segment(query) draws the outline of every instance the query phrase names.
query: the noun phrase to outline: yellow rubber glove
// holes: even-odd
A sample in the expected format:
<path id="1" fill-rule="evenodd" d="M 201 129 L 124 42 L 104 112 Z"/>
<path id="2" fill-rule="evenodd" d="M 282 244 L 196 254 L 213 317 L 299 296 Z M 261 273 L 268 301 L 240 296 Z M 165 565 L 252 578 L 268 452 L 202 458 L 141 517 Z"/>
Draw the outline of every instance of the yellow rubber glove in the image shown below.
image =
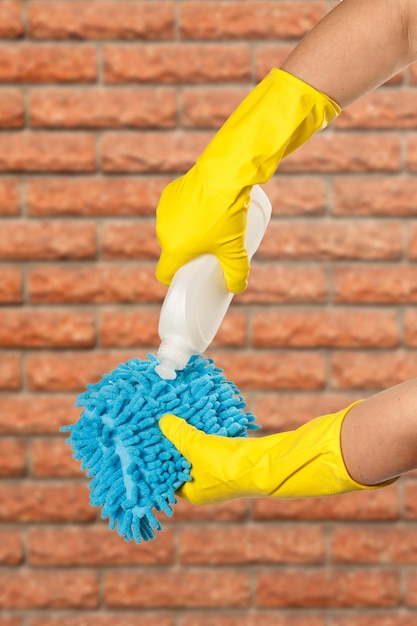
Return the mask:
<path id="1" fill-rule="evenodd" d="M 188 173 L 169 184 L 163 191 L 157 210 L 156 230 L 162 252 L 156 271 L 157 279 L 168 286 L 178 268 L 195 257 L 205 253 L 215 254 L 223 268 L 228 290 L 237 294 L 246 288 L 249 263 L 245 247 L 245 238 L 250 192 L 253 185 L 265 183 L 272 176 L 281 160 L 302 144 L 317 131 L 327 126 L 340 112 L 340 107 L 328 97 L 294 76 L 280 69 L 273 69 L 242 102 L 216 134 Z"/>
<path id="2" fill-rule="evenodd" d="M 339 412 L 315 418 L 296 430 L 258 438 L 231 438 L 207 434 L 191 426 L 184 420 L 173 415 L 164 415 L 160 421 L 160 427 L 165 436 L 172 441 L 180 452 L 192 465 L 191 473 L 192 481 L 184 484 L 177 494 L 195 504 L 216 504 L 239 498 L 266 497 L 299 498 L 334 495 L 353 491 L 378 488 L 391 484 L 392 480 L 373 486 L 360 485 L 351 478 L 345 466 L 340 445 L 340 432 L 344 417 L 356 403 Z"/>

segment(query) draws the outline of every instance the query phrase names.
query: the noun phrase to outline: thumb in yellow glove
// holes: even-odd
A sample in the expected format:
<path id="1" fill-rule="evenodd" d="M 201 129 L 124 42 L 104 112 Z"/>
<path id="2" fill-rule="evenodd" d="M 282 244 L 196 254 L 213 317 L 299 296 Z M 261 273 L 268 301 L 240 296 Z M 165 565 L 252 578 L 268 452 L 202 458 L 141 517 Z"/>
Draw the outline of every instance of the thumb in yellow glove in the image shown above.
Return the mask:
<path id="1" fill-rule="evenodd" d="M 276 498 L 300 498 L 333 495 L 354 491 L 382 487 L 394 481 L 389 481 L 373 486 L 361 485 L 351 478 L 345 466 L 340 445 L 340 431 L 345 416 L 356 403 L 341 411 L 313 419 L 296 430 L 258 438 L 229 438 L 216 435 L 208 435 L 190 425 L 184 420 L 173 415 L 164 415 L 160 421 L 160 427 L 165 436 L 172 441 L 180 452 L 192 465 L 191 473 L 192 481 L 184 484 L 177 494 L 195 504 L 212 504 L 225 502 L 232 499 L 268 496 Z"/>
<path id="2" fill-rule="evenodd" d="M 281 160 L 302 144 L 317 131 L 327 126 L 340 112 L 340 107 L 331 99 L 296 77 L 281 69 L 273 69 L 252 91 L 237 108 L 214 137 L 188 173 L 169 184 L 162 193 L 157 210 L 156 230 L 162 252 L 156 271 L 157 279 L 168 286 L 178 268 L 193 258 L 205 253 L 215 254 L 223 268 L 229 291 L 236 293 L 245 290 L 249 266 L 245 245 L 247 213 L 252 185 L 265 183 L 272 176 Z"/>

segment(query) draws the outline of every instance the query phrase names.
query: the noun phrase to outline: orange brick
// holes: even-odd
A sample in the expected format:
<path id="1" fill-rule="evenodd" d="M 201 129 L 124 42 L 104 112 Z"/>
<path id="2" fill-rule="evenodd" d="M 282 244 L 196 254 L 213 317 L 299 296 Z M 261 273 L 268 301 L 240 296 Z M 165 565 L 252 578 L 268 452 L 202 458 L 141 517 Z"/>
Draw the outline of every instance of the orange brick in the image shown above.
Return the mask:
<path id="1" fill-rule="evenodd" d="M 337 220 L 328 220 L 324 221 L 310 220 L 292 222 L 272 221 L 269 225 L 261 247 L 259 256 L 271 258 L 297 260 L 344 260 L 348 259 L 357 260 L 399 260 L 403 252 L 403 225 L 397 221 L 377 223 L 373 221 Z"/>
<path id="2" fill-rule="evenodd" d="M 142 264 L 135 266 L 125 265 L 99 264 L 99 265 L 79 267 L 40 266 L 33 269 L 29 274 L 29 289 L 30 301 L 34 303 L 84 303 L 141 302 L 157 303 L 161 302 L 166 293 L 166 289 L 156 279 L 154 273 L 155 265 Z"/>
<path id="3" fill-rule="evenodd" d="M 228 82 L 241 83 L 247 81 L 250 75 L 250 49 L 247 43 L 222 44 L 202 43 L 178 44 L 162 43 L 137 45 L 130 47 L 122 47 L 116 44 L 103 46 L 103 78 L 105 83 L 110 84 L 137 82 L 146 83 L 174 84 L 179 83 L 203 83 L 210 82 L 219 83 Z"/>
<path id="4" fill-rule="evenodd" d="M 282 572 L 278 570 L 257 573 L 257 605 L 264 607 L 328 607 L 395 607 L 400 604 L 401 596 L 400 576 L 398 571 L 388 569 L 382 570 L 372 570 L 353 569 L 340 571 L 335 576 L 333 572 L 303 570 Z"/>
<path id="5" fill-rule="evenodd" d="M 8 38 L 12 39 L 21 37 L 24 33 L 23 8 L 23 4 L 21 0 L 3 0 L 0 4 L 0 37 L 5 39 Z"/>
<path id="6" fill-rule="evenodd" d="M 26 445 L 24 439 L 9 438 L 0 439 L 0 476 L 6 477 L 9 476 L 23 476 L 26 472 Z"/>
<path id="7" fill-rule="evenodd" d="M 0 82 L 13 83 L 87 83 L 94 82 L 97 77 L 97 67 L 96 48 L 91 45 L 38 45 L 25 43 L 21 45 L 0 45 L 0 56 L 3 61 L 0 68 Z"/>
<path id="8" fill-rule="evenodd" d="M 384 611 L 384 615 L 379 612 L 373 615 L 368 612 L 364 615 L 356 614 L 342 615 L 335 616 L 333 620 L 333 626 L 417 626 L 417 618 L 411 614 L 412 615 L 403 615 L 398 611 L 394 611 L 390 615 L 388 611 Z"/>
<path id="9" fill-rule="evenodd" d="M 347 132 L 339 132 L 335 133 L 328 130 L 316 135 L 300 148 L 285 158 L 280 166 L 280 170 L 286 172 L 325 172 L 329 173 L 346 172 L 397 172 L 402 168 L 401 142 L 399 133 L 382 134 L 369 132 L 364 135 L 351 134 Z"/>
<path id="10" fill-rule="evenodd" d="M 119 1 L 116 6 L 113 2 L 105 1 L 76 5 L 72 2 L 67 1 L 52 5 L 48 2 L 36 2 L 28 6 L 29 30 L 29 36 L 39 39 L 109 39 L 113 38 L 124 39 L 159 39 L 172 38 L 174 34 L 174 1 L 159 2 L 156 6 L 153 1 L 142 1 L 134 3 Z"/>
<path id="11" fill-rule="evenodd" d="M 359 176 L 352 179 L 336 178 L 333 187 L 332 212 L 336 215 L 364 216 L 368 215 L 377 216 L 413 216 L 417 214 L 417 206 L 415 199 L 417 192 L 417 181 L 414 177 L 404 176 L 395 176 L 368 178 Z"/>
<path id="12" fill-rule="evenodd" d="M 38 478 L 75 477 L 79 478 L 83 475 L 80 469 L 80 465 L 78 461 L 74 460 L 72 448 L 65 444 L 65 437 L 48 437 L 46 438 L 38 438 L 32 439 L 30 443 L 31 475 Z"/>
<path id="13" fill-rule="evenodd" d="M 411 260 L 417 260 L 417 229 L 415 224 L 411 223 L 408 227 L 408 255 Z"/>
<path id="14" fill-rule="evenodd" d="M 91 612 L 85 612 L 78 610 L 76 614 L 72 615 L 59 614 L 55 615 L 46 614 L 39 617 L 34 615 L 29 618 L 28 626 L 114 626 L 120 618 L 120 613 L 113 613 L 107 610 L 103 614 L 97 611 Z M 154 626 L 175 626 L 174 617 L 164 613 L 154 612 L 141 612 L 139 623 L 137 613 L 131 614 L 123 612 L 123 626 Z M 14 624 L 9 626 L 15 626 Z"/>
<path id="15" fill-rule="evenodd" d="M 196 506 L 182 499 L 179 499 L 175 509 L 175 513 L 172 519 L 173 524 L 180 524 L 183 522 L 202 522 L 229 523 L 244 522 L 247 520 L 250 506 L 246 500 L 236 500 L 217 505 Z"/>
<path id="16" fill-rule="evenodd" d="M 210 615 L 190 612 L 180 620 L 180 626 L 213 626 L 214 623 L 217 626 L 317 626 L 326 626 L 325 618 L 313 615 L 309 612 L 309 616 L 301 616 L 297 614 L 286 613 L 281 615 L 276 612 L 263 611 L 254 612 L 249 615 L 247 611 L 244 615 L 240 613 L 232 616 L 229 612 L 225 613 L 214 612 L 210 611 Z"/>
<path id="17" fill-rule="evenodd" d="M 216 86 L 209 88 L 198 87 L 190 88 L 184 88 L 182 92 L 182 124 L 184 128 L 213 128 L 217 129 L 231 114 L 249 92 L 251 87 L 244 88 L 240 87 L 230 88 Z"/>
<path id="18" fill-rule="evenodd" d="M 104 259 L 120 260 L 121 259 L 158 260 L 160 253 L 160 248 L 156 236 L 154 220 L 132 221 L 113 221 L 109 220 L 102 226 L 102 255 Z"/>
<path id="19" fill-rule="evenodd" d="M 143 179 L 113 177 L 109 178 L 61 178 L 57 176 L 53 178 L 31 179 L 27 181 L 27 203 L 29 216 L 105 216 L 154 215 L 157 204 L 162 190 L 169 180 L 163 177 L 147 177 Z"/>
<path id="20" fill-rule="evenodd" d="M 407 573 L 406 583 L 407 587 L 406 592 L 406 602 L 408 606 L 413 607 L 417 607 L 417 578 L 416 573 L 412 571 Z"/>
<path id="21" fill-rule="evenodd" d="M 22 533 L 18 530 L 12 530 L 7 528 L 0 531 L 0 564 L 3 566 L 18 565 L 24 562 L 24 551 Z M 1 618 L 0 620 L 0 626 L 2 625 Z"/>
<path id="22" fill-rule="evenodd" d="M 83 353 L 82 351 L 65 353 L 45 352 L 27 354 L 27 387 L 32 391 L 81 391 L 89 383 L 93 383 L 100 379 L 103 374 L 115 368 L 121 363 L 131 358 L 140 356 L 136 353 L 100 352 L 96 351 Z"/>
<path id="23" fill-rule="evenodd" d="M 268 39 L 300 37 L 313 27 L 327 12 L 326 2 L 304 2 L 295 6 L 284 3 L 272 3 L 263 1 L 249 2 L 245 4 L 230 0 L 226 2 L 218 1 L 210 1 L 203 4 L 197 3 L 186 3 L 181 6 L 180 20 L 181 36 L 186 39 L 199 39 L 218 40 L 236 38 L 253 39 Z"/>
<path id="24" fill-rule="evenodd" d="M 26 481 L 19 483 L 5 483 L 0 485 L 0 494 L 2 505 L 0 509 L 0 522 L 7 522 L 89 522 L 96 518 L 96 510 L 89 505 L 87 486 L 82 482 L 66 483 L 64 489 L 62 484 L 47 482 L 36 481 L 31 482 Z"/>
<path id="25" fill-rule="evenodd" d="M 157 346 L 159 342 L 158 329 L 158 324 L 160 309 L 126 310 L 126 311 L 119 309 L 102 310 L 100 321 L 100 344 L 105 347 L 115 346 L 116 347 L 128 347 L 152 345 Z"/>
<path id="26" fill-rule="evenodd" d="M 294 304 L 321 303 L 327 301 L 328 287 L 327 270 L 321 266 L 310 264 L 306 265 L 290 266 L 281 264 L 263 263 L 257 264 L 255 260 L 252 266 L 249 277 L 247 290 L 235 298 L 235 303 L 250 304 L 254 303 L 263 304 L 290 303 Z M 263 251 L 261 247 L 259 254 Z"/>
<path id="27" fill-rule="evenodd" d="M 323 177 L 305 176 L 298 175 L 294 178 L 279 174 L 271 178 L 269 182 L 263 186 L 272 204 L 272 213 L 273 217 L 282 216 L 288 216 L 292 218 L 302 215 L 320 215 L 324 213 L 326 206 L 326 185 Z"/>
<path id="28" fill-rule="evenodd" d="M 248 321 L 246 311 L 239 310 L 232 305 L 222 322 L 218 331 L 212 343 L 213 348 L 222 346 L 223 347 L 243 347 L 247 345 L 249 338 Z"/>
<path id="29" fill-rule="evenodd" d="M 209 608 L 224 607 L 247 607 L 249 603 L 250 590 L 248 574 L 237 570 L 224 569 L 217 571 L 186 569 L 179 578 L 177 572 L 163 571 L 155 573 L 150 570 L 146 572 L 126 572 L 120 571 L 108 572 L 104 573 L 104 591 L 106 605 L 111 608 L 124 608 L 135 607 L 142 608 L 159 607 L 172 608 L 185 606 L 198 608 L 205 607 Z"/>
<path id="30" fill-rule="evenodd" d="M 417 577 L 415 572 L 407 572 L 407 596 L 406 600 L 408 606 L 415 607 L 417 606 Z"/>
<path id="31" fill-rule="evenodd" d="M 160 342 L 158 327 L 160 308 L 154 309 L 128 310 L 124 311 L 119 308 L 112 310 L 105 310 L 101 311 L 100 334 L 100 344 L 105 347 L 120 347 L 151 346 L 158 347 Z M 226 346 L 235 347 L 244 345 L 247 338 L 247 319 L 245 314 L 239 311 L 229 310 L 213 342 L 212 346 Z"/>
<path id="32" fill-rule="evenodd" d="M 349 303 L 398 304 L 413 303 L 417 301 L 417 270 L 412 266 L 404 266 L 386 265 L 382 266 L 359 264 L 355 266 L 340 266 L 333 269 L 334 297 L 335 303 Z"/>
<path id="33" fill-rule="evenodd" d="M 102 146 L 102 165 L 103 171 L 116 173 L 125 172 L 159 172 L 163 173 L 172 172 L 178 173 L 187 170 L 193 165 L 195 160 L 205 147 L 212 135 L 204 133 L 183 133 L 163 131 L 159 132 L 149 132 L 138 135 L 134 133 L 125 134 L 113 133 L 108 133 L 103 137 Z"/>
<path id="34" fill-rule="evenodd" d="M 64 89 L 60 90 L 52 89 L 36 89 L 31 92 L 29 101 L 30 113 L 30 125 L 34 128 L 114 128 L 130 127 L 149 128 L 156 127 L 167 128 L 175 126 L 177 113 L 176 92 L 170 88 L 157 88 L 136 90 L 130 89 L 101 89 L 91 88 L 82 90 Z M 0 99 L 0 125 L 2 120 Z"/>
<path id="35" fill-rule="evenodd" d="M 271 310 L 255 312 L 253 316 L 253 345 L 260 347 L 371 347 L 397 347 L 400 342 L 400 329 L 397 314 L 393 312 L 366 310 L 339 310 L 327 308 L 319 311 L 277 311 Z"/>
<path id="36" fill-rule="evenodd" d="M 22 362 L 20 354 L 4 352 L 2 353 L 0 361 L 0 390 L 18 390 L 21 384 L 21 372 Z"/>
<path id="37" fill-rule="evenodd" d="M 23 94 L 21 91 L 14 89 L 6 89 L 0 93 L 0 128 L 22 128 L 24 124 L 24 113 Z M 1 3 L 0 5 L 0 12 L 1 10 Z"/>
<path id="38" fill-rule="evenodd" d="M 0 260 L 44 260 L 67 259 L 94 259 L 97 253 L 96 227 L 93 223 L 46 221 L 39 222 L 23 221 L 9 221 L 3 224 L 0 233 Z"/>
<path id="39" fill-rule="evenodd" d="M 98 604 L 98 582 L 96 572 L 77 570 L 69 571 L 22 571 L 14 573 L 0 573 L 0 607 L 5 608 L 25 609 L 32 608 L 95 608 Z"/>
<path id="40" fill-rule="evenodd" d="M 417 99 L 415 93 L 406 88 L 400 89 L 379 89 L 363 98 L 345 109 L 335 123 L 336 128 L 363 129 L 367 130 L 372 129 L 391 129 L 395 128 L 414 129 L 417 123 L 417 118 L 416 109 Z"/>
<path id="41" fill-rule="evenodd" d="M 23 626 L 24 622 L 23 623 L 24 618 L 20 616 L 16 615 L 15 616 L 9 615 L 11 616 L 0 616 L 0 626 Z"/>
<path id="42" fill-rule="evenodd" d="M 0 180 L 0 216 L 14 216 L 19 214 L 20 210 L 20 197 L 19 184 L 18 180 L 5 178 L 5 179 Z"/>
<path id="43" fill-rule="evenodd" d="M 411 135 L 408 137 L 407 148 L 407 158 L 408 164 L 410 171 L 415 172 L 417 169 L 417 142 L 416 138 Z"/>
<path id="44" fill-rule="evenodd" d="M 304 527 L 281 527 L 279 531 L 260 525 L 252 528 L 243 528 L 239 526 L 229 526 L 220 532 L 217 528 L 206 528 L 184 529 L 180 534 L 180 549 L 179 554 L 181 563 L 191 565 L 257 564 L 261 562 L 265 564 L 269 563 L 314 564 L 323 563 L 325 558 L 325 546 L 323 529 L 317 527 L 313 528 Z"/>
<path id="45" fill-rule="evenodd" d="M 26 393 L 21 395 L 15 394 L 2 395 L 0 417 L 0 434 L 16 435 L 56 434 L 60 427 L 76 421 L 80 413 L 80 409 L 74 406 L 75 399 L 73 394 L 64 395 L 60 394 L 48 395 L 37 394 L 31 395 Z"/>
<path id="46" fill-rule="evenodd" d="M 15 171 L 38 172 L 50 171 L 59 172 L 90 172 L 95 170 L 95 138 L 87 134 L 53 133 L 46 133 L 38 132 L 25 134 L 9 133 L 1 133 L 0 138 L 0 171 L 5 172 Z"/>
<path id="47" fill-rule="evenodd" d="M 271 69 L 275 67 L 280 67 L 292 51 L 295 45 L 283 44 L 260 43 L 256 48 L 254 52 L 255 70 L 255 77 L 257 81 L 259 81 L 268 74 Z"/>
<path id="48" fill-rule="evenodd" d="M 8 266 L 2 266 L 0 274 L 0 304 L 17 304 L 22 302 L 23 296 L 23 277 L 21 268 Z"/>
<path id="49" fill-rule="evenodd" d="M 28 534 L 28 552 L 29 563 L 34 566 L 91 566 L 130 565 L 157 565 L 161 566 L 172 564 L 174 556 L 174 538 L 172 529 L 165 528 L 155 542 L 145 542 L 139 545 L 132 542 L 128 543 L 119 537 L 116 532 L 111 532 L 105 525 L 95 527 L 83 528 L 79 527 L 61 528 L 32 528 Z"/>
<path id="50" fill-rule="evenodd" d="M 331 376 L 332 384 L 335 389 L 382 389 L 415 377 L 416 357 L 412 352 L 382 350 L 377 352 L 334 352 L 331 357 Z"/>
<path id="51" fill-rule="evenodd" d="M 380 563 L 405 564 L 412 564 L 417 562 L 417 531 L 412 528 L 370 528 L 362 526 L 358 528 L 342 527 L 334 529 L 331 540 L 332 560 L 336 563 L 359 563 L 376 564 Z"/>
<path id="52" fill-rule="evenodd" d="M 13 309 L 0 309 L 0 347 L 15 348 L 21 347 L 32 348 L 59 347 L 93 347 L 95 336 L 95 316 L 91 313 L 71 311 L 32 310 L 27 308 L 25 310 Z"/>
<path id="53" fill-rule="evenodd" d="M 287 351 L 274 352 L 262 351 L 251 352 L 245 351 L 230 353 L 213 351 L 212 355 L 215 360 L 217 366 L 222 368 L 227 373 L 227 377 L 235 382 L 241 390 L 246 389 L 264 390 L 269 389 L 322 389 L 325 381 L 325 362 L 322 354 L 304 351 L 295 352 Z"/>

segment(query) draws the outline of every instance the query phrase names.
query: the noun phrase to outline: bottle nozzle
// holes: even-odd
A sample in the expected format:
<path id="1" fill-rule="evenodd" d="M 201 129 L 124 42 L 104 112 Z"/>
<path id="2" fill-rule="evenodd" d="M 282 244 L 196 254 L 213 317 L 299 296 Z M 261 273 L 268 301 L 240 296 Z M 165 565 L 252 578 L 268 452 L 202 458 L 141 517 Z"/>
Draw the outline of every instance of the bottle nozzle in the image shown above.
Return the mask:
<path id="1" fill-rule="evenodd" d="M 168 359 L 162 359 L 159 365 L 158 364 L 155 368 L 156 373 L 164 380 L 172 380 L 176 379 L 177 375 L 175 369 L 175 364 Z"/>
<path id="2" fill-rule="evenodd" d="M 174 380 L 177 375 L 176 371 L 183 370 L 186 366 L 192 354 L 192 349 L 191 351 L 179 336 L 167 336 L 162 341 L 156 356 L 160 363 L 155 368 L 156 373 L 163 379 L 168 380 Z"/>

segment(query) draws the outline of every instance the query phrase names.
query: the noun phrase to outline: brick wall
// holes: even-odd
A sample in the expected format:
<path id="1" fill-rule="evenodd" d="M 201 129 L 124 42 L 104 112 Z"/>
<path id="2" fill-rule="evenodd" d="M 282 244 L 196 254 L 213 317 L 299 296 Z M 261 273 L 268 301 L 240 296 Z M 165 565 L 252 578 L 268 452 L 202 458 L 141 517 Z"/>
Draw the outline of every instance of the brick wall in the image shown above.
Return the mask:
<path id="1" fill-rule="evenodd" d="M 298 38 L 329 10 L 333 2 L 288 0 L 109 0 L 0 0 L 0 626 L 408 626 L 417 625 L 417 484 L 414 475 L 382 491 L 315 500 L 237 502 L 200 508 L 182 502 L 155 541 L 139 546 L 122 542 L 89 506 L 86 482 L 57 429 L 77 419 L 74 398 L 84 387 L 123 360 L 157 350 L 157 318 L 165 289 L 153 278 L 158 249 L 154 231 L 154 210 L 165 182 L 189 167 L 214 132 L 258 79 L 283 60 Z M 412 67 L 344 113 L 336 124 L 288 158 L 266 188 L 273 203 L 273 219 L 252 269 L 248 291 L 237 297 L 209 354 L 241 388 L 266 433 L 294 427 L 319 414 L 339 409 L 355 399 L 415 375 L 417 363 L 417 178 L 417 70 Z"/>

